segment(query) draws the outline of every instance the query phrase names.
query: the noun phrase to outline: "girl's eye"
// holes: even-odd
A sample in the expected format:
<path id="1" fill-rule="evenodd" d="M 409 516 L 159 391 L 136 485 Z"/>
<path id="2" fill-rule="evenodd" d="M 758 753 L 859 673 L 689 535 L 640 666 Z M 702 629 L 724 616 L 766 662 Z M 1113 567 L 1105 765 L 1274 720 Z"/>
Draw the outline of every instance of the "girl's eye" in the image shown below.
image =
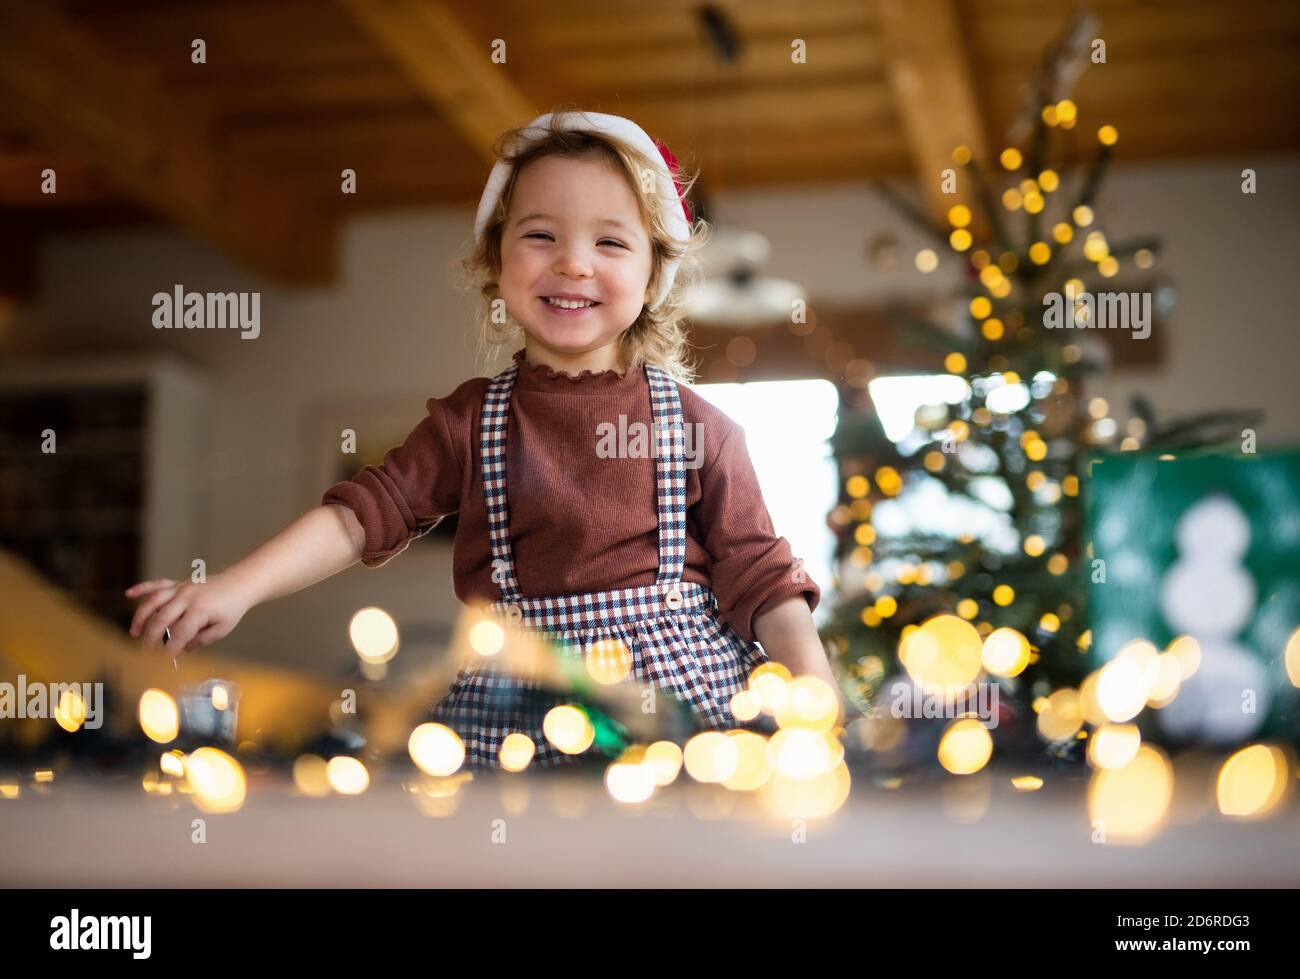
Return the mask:
<path id="1" fill-rule="evenodd" d="M 597 243 L 599 244 L 603 244 L 607 242 L 621 248 L 627 249 L 622 243 L 612 239 L 604 239 Z M 534 238 L 540 235 L 549 239 L 550 237 L 549 233 L 543 232 L 533 232 L 525 235 L 524 238 Z"/>

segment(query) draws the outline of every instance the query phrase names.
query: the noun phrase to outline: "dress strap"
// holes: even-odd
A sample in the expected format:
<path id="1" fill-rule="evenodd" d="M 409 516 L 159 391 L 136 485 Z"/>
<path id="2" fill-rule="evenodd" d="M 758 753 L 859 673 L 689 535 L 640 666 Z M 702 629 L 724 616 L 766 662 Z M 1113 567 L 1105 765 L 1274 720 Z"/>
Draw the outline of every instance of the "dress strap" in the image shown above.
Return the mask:
<path id="1" fill-rule="evenodd" d="M 482 470 L 492 558 L 492 580 L 501 587 L 504 599 L 514 601 L 522 597 L 517 580 L 509 534 L 509 517 L 506 487 L 506 443 L 511 393 L 518 369 L 518 365 L 512 365 L 490 381 L 483 405 L 480 429 Z"/>
<path id="2" fill-rule="evenodd" d="M 661 367 L 647 363 L 646 369 L 651 395 L 651 404 L 657 444 L 656 458 L 659 547 L 659 563 L 657 584 L 679 584 L 684 566 L 686 531 L 684 428 L 680 401 L 676 383 Z"/>
<path id="3" fill-rule="evenodd" d="M 684 565 L 686 534 L 684 428 L 677 383 L 657 365 L 644 365 L 649 385 L 655 442 L 659 561 L 656 585 L 671 585 L 677 602 L 682 601 L 677 589 Z M 523 597 L 518 584 L 509 528 L 509 513 L 506 473 L 506 446 L 512 389 L 519 369 L 516 363 L 491 379 L 483 403 L 480 430 L 481 461 L 493 567 L 492 581 L 500 586 L 505 602 L 519 602 Z"/>

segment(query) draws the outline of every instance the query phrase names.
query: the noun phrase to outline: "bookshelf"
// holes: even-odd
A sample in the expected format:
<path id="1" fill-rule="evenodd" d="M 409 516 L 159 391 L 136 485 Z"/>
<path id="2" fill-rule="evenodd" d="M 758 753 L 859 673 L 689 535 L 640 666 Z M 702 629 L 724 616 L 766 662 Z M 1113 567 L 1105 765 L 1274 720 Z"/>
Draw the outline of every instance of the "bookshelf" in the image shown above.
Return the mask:
<path id="1" fill-rule="evenodd" d="M 121 593 L 134 581 L 183 574 L 206 540 L 203 468 L 208 443 L 207 388 L 201 370 L 164 354 L 142 354 L 76 358 L 12 360 L 0 366 L 0 547 L 19 556 L 90 609 L 125 628 L 137 604 Z M 49 431 L 54 432 L 54 452 L 45 451 Z"/>

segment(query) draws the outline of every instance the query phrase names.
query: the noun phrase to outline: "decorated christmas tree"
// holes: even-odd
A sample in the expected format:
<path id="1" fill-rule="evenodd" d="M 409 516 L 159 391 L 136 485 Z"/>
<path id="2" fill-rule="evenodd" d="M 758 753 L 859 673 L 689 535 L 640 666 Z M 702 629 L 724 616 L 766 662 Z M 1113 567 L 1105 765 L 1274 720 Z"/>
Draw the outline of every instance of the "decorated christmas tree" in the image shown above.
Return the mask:
<path id="1" fill-rule="evenodd" d="M 960 707 L 980 678 L 999 684 L 1003 718 L 1032 722 L 1034 701 L 1081 682 L 1093 667 L 1085 605 L 1091 558 L 1082 526 L 1081 490 L 1092 449 L 1120 441 L 1106 402 L 1086 397 L 1086 377 L 1107 363 L 1106 347 L 1087 326 L 1099 313 L 1093 298 L 1124 275 L 1149 280 L 1159 246 L 1155 240 L 1111 241 L 1096 204 L 1120 134 L 1060 94 L 1076 72 L 1077 46 L 1067 43 L 1049 55 L 1038 77 L 1024 145 L 1004 147 L 994 161 L 977 161 L 965 146 L 954 147 L 948 181 L 968 202 L 952 204 L 941 227 L 899 198 L 893 200 L 936 239 L 914 259 L 923 272 L 949 260 L 961 263 L 963 284 L 946 322 L 915 316 L 897 326 L 942 356 L 941 395 L 917 409 L 911 432 L 886 434 L 873 399 L 846 403 L 833 443 L 842 474 L 842 499 L 829 518 L 838 535 L 838 606 L 823 632 L 848 674 L 848 690 L 863 710 L 873 714 L 890 693 L 884 686 L 892 675 L 908 674 L 925 690 Z M 1130 450 L 1153 434 L 1138 421 L 1130 423 L 1123 447 Z M 1031 733 L 1032 723 L 1008 724 L 1007 732 Z"/>
<path id="2" fill-rule="evenodd" d="M 1019 141 L 985 162 L 957 145 L 944 191 L 963 195 L 937 227 L 906 200 L 883 191 L 936 240 L 914 258 L 921 272 L 937 269 L 943 256 L 961 265 L 963 285 L 938 318 L 911 314 L 897 326 L 942 359 L 943 372 L 920 378 L 877 377 L 867 392 L 847 393 L 833 444 L 842 475 L 842 497 L 829 519 L 837 533 L 838 603 L 823 633 L 838 662 L 849 694 L 870 718 L 945 719 L 918 739 L 860 721 L 856 742 L 894 764 L 934 758 L 955 774 L 979 770 L 997 746 L 1006 757 L 1088 761 L 1095 770 L 1124 769 L 1144 783 L 1168 779 L 1168 758 L 1148 745 L 1235 747 L 1265 737 L 1233 757 L 1255 767 L 1260 786 L 1285 783 L 1286 749 L 1300 745 L 1300 541 L 1292 514 L 1300 507 L 1300 451 L 1258 449 L 1255 412 L 1208 412 L 1162 421 L 1140 394 L 1122 430 L 1104 398 L 1087 396 L 1087 380 L 1110 363 L 1110 337 L 1141 341 L 1164 329 L 1174 290 L 1153 271 L 1160 245 L 1155 239 L 1111 240 L 1100 195 L 1119 132 L 1103 120 L 1090 120 L 1066 92 L 1085 56 L 1089 26 L 1078 20 L 1037 73 Z M 900 379 L 913 386 L 911 425 L 886 427 L 881 405 L 899 406 Z"/>

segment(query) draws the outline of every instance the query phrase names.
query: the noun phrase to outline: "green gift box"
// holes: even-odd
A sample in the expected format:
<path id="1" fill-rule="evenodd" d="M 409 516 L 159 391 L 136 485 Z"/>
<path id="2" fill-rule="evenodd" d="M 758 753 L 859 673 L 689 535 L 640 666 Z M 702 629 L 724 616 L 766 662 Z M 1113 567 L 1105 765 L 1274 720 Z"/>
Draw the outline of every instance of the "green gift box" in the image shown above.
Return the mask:
<path id="1" fill-rule="evenodd" d="M 1100 667 L 1130 641 L 1144 638 L 1163 650 L 1178 636 L 1190 635 L 1201 649 L 1197 671 L 1183 678 L 1175 700 L 1155 712 L 1164 731 L 1175 739 L 1225 745 L 1265 736 L 1296 736 L 1298 691 L 1288 675 L 1287 646 L 1293 645 L 1291 670 L 1300 673 L 1300 450 L 1235 453 L 1219 448 L 1168 453 L 1132 452 L 1093 455 L 1085 488 L 1085 519 L 1092 552 L 1082 565 L 1087 576 L 1093 664 Z"/>

